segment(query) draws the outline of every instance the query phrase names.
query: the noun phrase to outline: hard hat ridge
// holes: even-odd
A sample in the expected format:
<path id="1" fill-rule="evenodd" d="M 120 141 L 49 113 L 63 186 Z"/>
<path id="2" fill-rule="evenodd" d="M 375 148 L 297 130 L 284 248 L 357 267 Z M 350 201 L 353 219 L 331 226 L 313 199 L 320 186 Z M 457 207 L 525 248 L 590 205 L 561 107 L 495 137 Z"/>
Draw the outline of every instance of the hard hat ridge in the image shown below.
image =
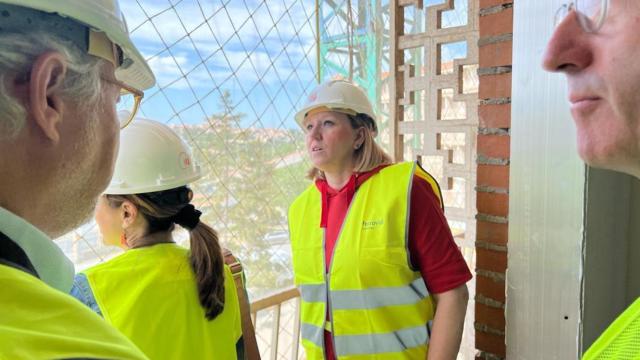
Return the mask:
<path id="1" fill-rule="evenodd" d="M 339 112 L 341 111 L 349 114 L 353 112 L 366 115 L 372 122 L 374 132 L 377 132 L 376 116 L 371 103 L 363 89 L 359 87 L 352 82 L 345 80 L 330 80 L 319 85 L 311 92 L 304 106 L 296 113 L 295 118 L 296 121 L 302 128 L 304 119 L 309 112 L 315 109 L 324 107 Z"/>
<path id="2" fill-rule="evenodd" d="M 200 166 L 193 160 L 190 149 L 184 142 L 171 128 L 159 122 L 146 119 L 137 118 L 129 126 L 122 130 L 119 151 L 112 180 L 104 193 L 114 195 L 125 195 L 158 192 L 184 186 L 200 178 L 201 174 Z"/>

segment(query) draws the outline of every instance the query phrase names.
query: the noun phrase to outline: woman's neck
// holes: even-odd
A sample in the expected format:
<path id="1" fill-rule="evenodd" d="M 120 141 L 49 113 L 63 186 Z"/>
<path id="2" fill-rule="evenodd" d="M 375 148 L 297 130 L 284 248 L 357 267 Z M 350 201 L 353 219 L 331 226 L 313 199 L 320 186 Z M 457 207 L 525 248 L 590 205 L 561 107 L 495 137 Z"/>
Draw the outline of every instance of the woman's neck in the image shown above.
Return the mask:
<path id="1" fill-rule="evenodd" d="M 162 243 L 173 243 L 174 241 L 172 235 L 170 231 L 163 231 L 141 236 L 135 236 L 127 237 L 127 244 L 129 249 L 139 248 L 144 247 L 150 246 Z"/>
<path id="2" fill-rule="evenodd" d="M 335 190 L 339 190 L 343 188 L 349 181 L 349 180 L 354 173 L 353 166 L 349 166 L 337 171 L 324 171 L 324 176 L 327 183 L 331 188 Z"/>

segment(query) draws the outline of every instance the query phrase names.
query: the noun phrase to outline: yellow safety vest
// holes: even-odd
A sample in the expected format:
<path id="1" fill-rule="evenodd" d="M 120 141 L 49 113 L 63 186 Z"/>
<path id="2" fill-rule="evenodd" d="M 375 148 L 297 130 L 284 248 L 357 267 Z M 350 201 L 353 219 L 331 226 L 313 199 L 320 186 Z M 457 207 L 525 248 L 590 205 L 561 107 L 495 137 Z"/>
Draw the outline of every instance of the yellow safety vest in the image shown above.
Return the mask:
<path id="1" fill-rule="evenodd" d="M 194 274 L 188 260 L 188 250 L 172 243 L 129 250 L 115 258 L 84 271 L 97 303 L 105 319 L 130 339 L 151 359 L 237 359 L 236 344 L 242 335 L 239 303 L 230 269 L 225 264 L 225 303 L 223 312 L 209 322 L 205 317 L 205 312 L 199 301 Z"/>
<path id="2" fill-rule="evenodd" d="M 635 302 L 620 315 L 592 345 L 584 355 L 583 360 L 608 359 L 614 359 L 618 360 L 625 359 L 632 359 L 636 360 L 640 359 L 640 297 Z"/>
<path id="3" fill-rule="evenodd" d="M 72 297 L 48 286 L 37 278 L 20 270 L 0 264 L 0 359 L 59 359 L 80 358 L 103 359 L 148 359 L 131 342 L 92 311 Z"/>
<path id="4" fill-rule="evenodd" d="M 440 191 L 434 179 L 414 163 L 401 163 L 384 168 L 360 186 L 352 201 L 336 243 L 328 274 L 325 272 L 324 245 L 324 229 L 319 227 L 321 212 L 321 195 L 313 184 L 295 200 L 289 211 L 289 221 L 295 282 L 301 293 L 301 325 L 302 343 L 310 360 L 325 358 L 323 333 L 326 328 L 332 333 L 333 346 L 338 359 L 426 359 L 431 322 L 434 315 L 434 304 L 420 273 L 411 267 L 408 249 L 408 228 L 410 191 L 414 173 L 428 180 L 440 198 Z M 331 321 L 326 322 L 327 306 Z"/>

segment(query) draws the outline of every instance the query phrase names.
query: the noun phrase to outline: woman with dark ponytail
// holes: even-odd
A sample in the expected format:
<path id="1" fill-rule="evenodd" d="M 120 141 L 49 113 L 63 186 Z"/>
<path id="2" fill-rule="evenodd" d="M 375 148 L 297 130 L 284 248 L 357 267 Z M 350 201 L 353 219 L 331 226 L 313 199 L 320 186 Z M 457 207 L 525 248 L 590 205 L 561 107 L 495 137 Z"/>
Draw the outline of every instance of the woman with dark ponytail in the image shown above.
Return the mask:
<path id="1" fill-rule="evenodd" d="M 189 149 L 169 127 L 154 121 L 138 119 L 122 131 L 120 150 L 112 182 L 97 203 L 95 218 L 105 243 L 119 246 L 126 250 L 120 256 L 83 271 L 76 276 L 72 295 L 89 306 L 129 338 L 151 359 L 245 359 L 239 300 L 230 268 L 225 263 L 216 231 L 200 220 L 201 213 L 190 203 L 194 195 L 187 185 L 201 177 L 199 168 L 191 159 Z M 190 250 L 175 244 L 172 234 L 176 224 L 186 229 L 190 237 Z"/>

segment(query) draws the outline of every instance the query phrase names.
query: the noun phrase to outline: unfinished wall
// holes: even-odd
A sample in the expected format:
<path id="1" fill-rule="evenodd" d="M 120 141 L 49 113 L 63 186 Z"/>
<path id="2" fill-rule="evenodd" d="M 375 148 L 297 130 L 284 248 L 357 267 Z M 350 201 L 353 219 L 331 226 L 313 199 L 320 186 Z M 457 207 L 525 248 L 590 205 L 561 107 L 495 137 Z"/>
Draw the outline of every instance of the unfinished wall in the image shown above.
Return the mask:
<path id="1" fill-rule="evenodd" d="M 570 116 L 565 77 L 561 74 L 551 74 L 542 69 L 541 60 L 553 28 L 553 20 L 560 1 L 519 0 L 514 4 L 512 93 L 509 200 L 508 260 L 506 278 L 506 358 L 510 360 L 525 359 L 565 360 L 578 359 L 580 353 L 584 234 L 586 181 L 585 166 L 577 155 L 575 126 Z"/>
<path id="2" fill-rule="evenodd" d="M 479 124 L 477 144 L 477 228 L 476 251 L 477 256 L 475 310 L 476 347 L 480 352 L 477 359 L 504 359 L 506 354 L 505 339 L 505 274 L 507 267 L 507 253 L 508 233 L 511 99 L 512 34 L 513 30 L 513 0 L 480 0 L 479 38 L 479 94 L 480 104 L 478 108 Z"/>

